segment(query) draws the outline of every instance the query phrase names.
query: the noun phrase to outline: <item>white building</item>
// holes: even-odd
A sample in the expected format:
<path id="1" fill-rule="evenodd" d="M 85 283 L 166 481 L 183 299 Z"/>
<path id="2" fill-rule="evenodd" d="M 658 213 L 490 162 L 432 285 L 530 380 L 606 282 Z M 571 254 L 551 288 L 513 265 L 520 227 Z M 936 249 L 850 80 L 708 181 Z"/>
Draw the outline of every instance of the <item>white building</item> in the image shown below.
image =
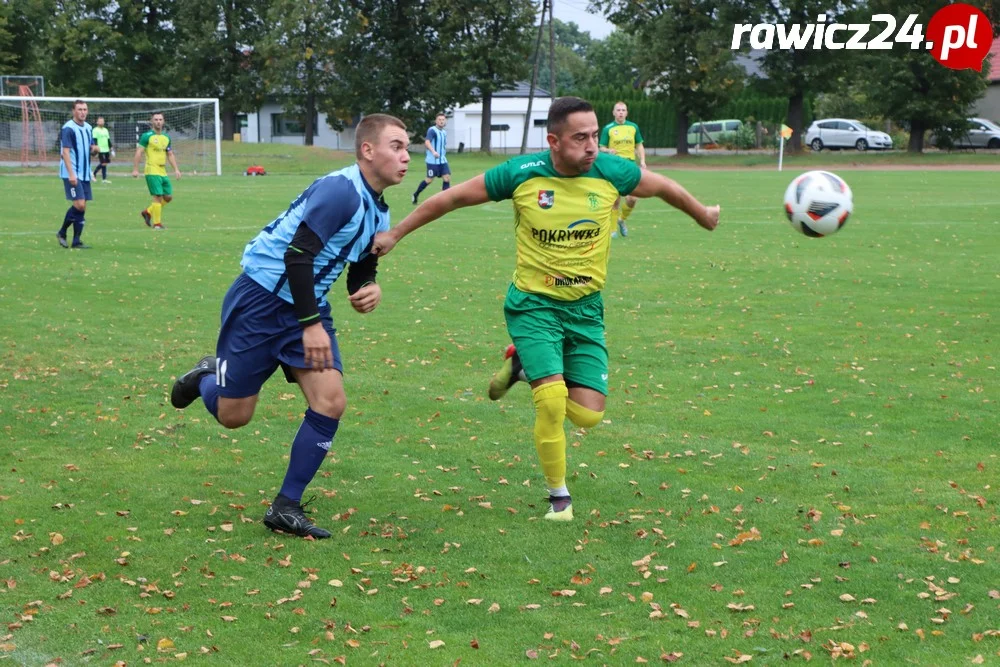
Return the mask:
<path id="1" fill-rule="evenodd" d="M 496 152 L 517 152 L 520 147 L 528 103 L 529 83 L 520 81 L 513 89 L 493 93 L 491 127 L 493 127 L 490 147 Z M 241 141 L 253 143 L 277 143 L 304 145 L 304 127 L 300 119 L 286 113 L 278 103 L 266 102 L 258 111 L 246 114 L 241 131 Z M 462 150 L 480 150 L 482 102 L 475 102 L 450 111 L 446 129 L 448 134 L 447 148 L 451 152 L 458 152 L 461 143 Z M 545 141 L 545 123 L 552 98 L 548 91 L 536 87 L 532 106 L 527 150 L 541 150 L 548 147 Z M 314 145 L 338 150 L 354 150 L 354 128 L 350 127 L 340 132 L 333 131 L 326 121 L 326 114 L 319 113 L 317 119 Z M 428 128 L 410 128 L 422 136 Z"/>

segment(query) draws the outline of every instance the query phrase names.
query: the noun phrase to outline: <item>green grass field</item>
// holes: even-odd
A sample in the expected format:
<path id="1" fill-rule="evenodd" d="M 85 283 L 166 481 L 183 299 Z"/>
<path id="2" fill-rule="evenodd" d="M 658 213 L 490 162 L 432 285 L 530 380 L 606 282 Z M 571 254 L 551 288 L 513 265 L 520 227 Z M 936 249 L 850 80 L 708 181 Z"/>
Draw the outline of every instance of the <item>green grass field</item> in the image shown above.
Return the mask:
<path id="1" fill-rule="evenodd" d="M 614 241 L 606 303 L 612 386 L 604 424 L 567 435 L 576 521 L 562 526 L 542 522 L 546 492 L 532 444 L 533 409 L 526 386 L 517 386 L 498 404 L 485 399 L 485 386 L 507 341 L 501 309 L 514 254 L 509 203 L 461 211 L 407 238 L 379 267 L 384 299 L 377 312 L 362 317 L 348 307 L 341 283 L 331 291 L 350 403 L 326 463 L 312 486 L 316 520 L 335 534 L 320 543 L 271 534 L 259 522 L 278 487 L 305 401 L 277 375 L 265 386 L 254 422 L 237 432 L 220 428 L 197 403 L 181 413 L 166 401 L 173 379 L 214 348 L 221 302 L 246 243 L 317 175 L 345 164 L 345 156 L 282 147 L 254 156 L 245 148 L 226 165 L 265 164 L 276 176 L 183 178 L 163 218 L 168 230 L 153 234 L 137 213 L 149 201 L 142 183 L 114 173 L 112 185 L 97 185 L 87 216 L 88 251 L 63 251 L 53 238 L 66 207 L 57 177 L 0 176 L 0 432 L 3 458 L 0 479 L 0 663 L 286 665 L 304 664 L 499 665 L 540 662 L 729 664 L 778 665 L 841 657 L 881 665 L 1000 664 L 1000 427 L 999 423 L 1000 199 L 995 171 L 842 171 L 855 194 L 855 216 L 835 238 L 809 239 L 792 231 L 782 218 L 781 195 L 797 169 L 669 172 L 700 198 L 723 206 L 721 226 L 711 235 L 660 202 L 642 201 L 630 221 L 631 236 Z M 406 213 L 422 164 L 417 155 L 410 176 L 387 196 L 397 222 Z M 472 176 L 498 160 L 462 155 L 452 162 L 458 180 Z"/>

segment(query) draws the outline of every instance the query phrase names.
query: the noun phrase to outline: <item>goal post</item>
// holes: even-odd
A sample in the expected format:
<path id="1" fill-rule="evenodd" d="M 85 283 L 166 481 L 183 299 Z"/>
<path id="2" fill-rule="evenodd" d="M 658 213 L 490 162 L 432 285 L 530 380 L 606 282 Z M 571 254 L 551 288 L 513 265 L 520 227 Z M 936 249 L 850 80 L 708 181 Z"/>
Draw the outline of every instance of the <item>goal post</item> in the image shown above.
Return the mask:
<path id="1" fill-rule="evenodd" d="M 164 130 L 169 136 L 182 172 L 221 175 L 221 124 L 218 98 L 143 98 L 43 97 L 0 95 L 0 166 L 58 166 L 60 158 L 59 136 L 62 125 L 72 117 L 71 104 L 78 98 L 88 103 L 88 123 L 96 127 L 98 117 L 103 117 L 110 134 L 115 157 L 110 166 L 111 171 L 131 171 L 133 156 L 139 138 L 150 126 L 150 117 L 154 111 L 164 115 Z"/>

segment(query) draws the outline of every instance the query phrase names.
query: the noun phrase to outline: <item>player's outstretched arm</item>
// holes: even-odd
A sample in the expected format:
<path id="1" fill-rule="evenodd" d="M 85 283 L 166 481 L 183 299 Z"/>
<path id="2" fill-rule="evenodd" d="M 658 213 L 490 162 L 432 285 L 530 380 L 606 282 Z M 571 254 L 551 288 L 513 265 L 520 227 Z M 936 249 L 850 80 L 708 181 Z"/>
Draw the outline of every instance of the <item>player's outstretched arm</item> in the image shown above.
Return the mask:
<path id="1" fill-rule="evenodd" d="M 371 253 L 380 256 L 388 254 L 398 241 L 413 231 L 457 209 L 487 203 L 489 199 L 485 183 L 485 178 L 482 174 L 434 195 L 420 205 L 389 231 L 380 233 L 375 236 Z"/>
<path id="2" fill-rule="evenodd" d="M 643 170 L 638 186 L 629 194 L 633 196 L 642 198 L 657 197 L 687 214 L 701 226 L 710 231 L 715 229 L 719 223 L 720 207 L 716 205 L 707 207 L 699 201 L 678 183 L 660 174 Z"/>

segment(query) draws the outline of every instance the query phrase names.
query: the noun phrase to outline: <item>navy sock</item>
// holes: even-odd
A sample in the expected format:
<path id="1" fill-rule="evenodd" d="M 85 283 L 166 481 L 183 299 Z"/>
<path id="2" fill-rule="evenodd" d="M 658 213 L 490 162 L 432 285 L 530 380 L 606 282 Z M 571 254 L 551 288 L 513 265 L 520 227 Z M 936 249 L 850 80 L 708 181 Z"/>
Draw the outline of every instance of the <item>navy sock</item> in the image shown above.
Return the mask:
<path id="1" fill-rule="evenodd" d="M 74 206 L 70 206 L 64 217 L 64 221 L 60 230 L 59 235 L 65 237 L 66 233 L 70 226 L 72 226 L 76 218 L 77 210 Z"/>
<path id="2" fill-rule="evenodd" d="M 289 465 L 279 494 L 296 502 L 300 501 L 307 485 L 312 481 L 331 445 L 340 421 L 320 414 L 308 408 L 304 419 L 292 443 Z"/>
<path id="3" fill-rule="evenodd" d="M 417 196 L 429 185 L 426 181 L 421 181 L 414 195 Z"/>
<path id="4" fill-rule="evenodd" d="M 442 191 L 446 190 L 450 188 L 450 181 L 443 181 L 442 190 Z"/>
<path id="5" fill-rule="evenodd" d="M 85 221 L 81 213 L 76 221 L 75 219 L 72 224 L 74 231 L 73 242 L 73 246 L 81 243 L 81 237 L 84 227 Z"/>
<path id="6" fill-rule="evenodd" d="M 218 419 L 218 388 L 217 379 L 215 373 L 206 373 L 200 379 L 199 386 L 199 390 L 205 406 L 212 416 Z"/>

